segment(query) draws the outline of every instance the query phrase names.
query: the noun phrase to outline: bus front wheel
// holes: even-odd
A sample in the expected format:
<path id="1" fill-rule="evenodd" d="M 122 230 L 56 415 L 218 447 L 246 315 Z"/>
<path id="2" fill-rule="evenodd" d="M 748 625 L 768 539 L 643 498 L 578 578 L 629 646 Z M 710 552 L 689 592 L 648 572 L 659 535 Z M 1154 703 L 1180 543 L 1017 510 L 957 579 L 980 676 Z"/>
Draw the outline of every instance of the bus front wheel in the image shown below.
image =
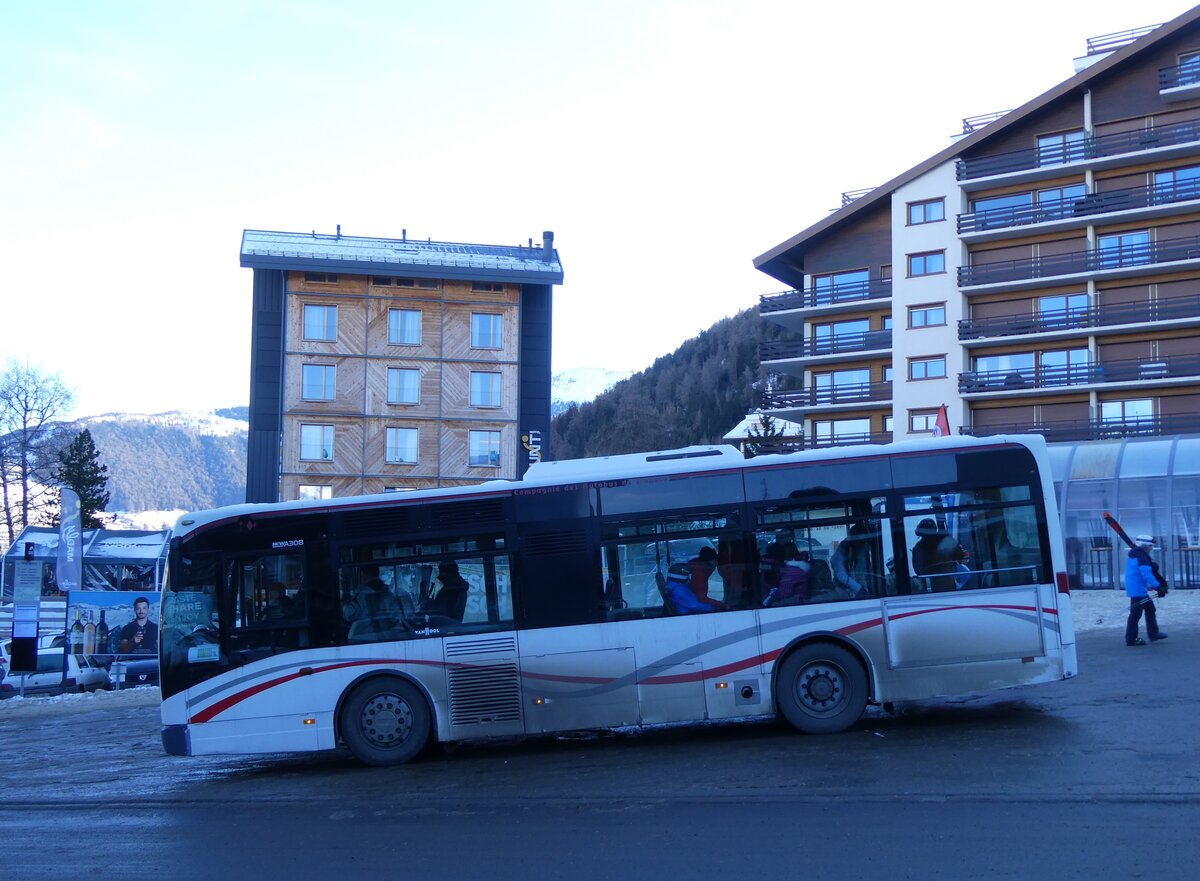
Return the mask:
<path id="1" fill-rule="evenodd" d="M 858 658 L 846 648 L 829 643 L 814 643 L 802 647 L 791 653 L 781 665 L 776 680 L 776 696 L 778 709 L 791 725 L 802 732 L 816 734 L 836 733 L 847 729 L 861 717 L 868 699 L 868 681 L 866 673 Z"/>
<path id="2" fill-rule="evenodd" d="M 403 764 L 417 756 L 428 742 L 431 729 L 430 711 L 424 697 L 416 687 L 402 679 L 388 677 L 369 680 L 356 688 L 345 701 L 340 716 L 340 732 L 350 751 L 361 761 L 369 765 L 384 766 Z"/>

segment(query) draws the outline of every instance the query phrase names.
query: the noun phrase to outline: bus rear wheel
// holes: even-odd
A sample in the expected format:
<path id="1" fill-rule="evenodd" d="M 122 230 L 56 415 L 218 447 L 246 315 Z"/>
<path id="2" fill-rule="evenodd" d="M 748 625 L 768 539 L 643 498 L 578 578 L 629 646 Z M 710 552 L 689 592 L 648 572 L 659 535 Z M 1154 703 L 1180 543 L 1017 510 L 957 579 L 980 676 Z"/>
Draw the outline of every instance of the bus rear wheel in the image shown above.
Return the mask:
<path id="1" fill-rule="evenodd" d="M 431 715 L 424 697 L 416 687 L 402 679 L 388 677 L 369 680 L 356 688 L 344 702 L 340 715 L 340 732 L 349 749 L 361 761 L 372 766 L 388 766 L 406 763 L 418 755 L 427 744 L 431 729 Z"/>
<path id="2" fill-rule="evenodd" d="M 782 664 L 776 678 L 776 701 L 780 712 L 793 727 L 804 733 L 823 734 L 840 732 L 852 726 L 862 715 L 868 699 L 868 681 L 866 673 L 858 658 L 846 648 L 829 643 L 812 643 L 791 653 Z"/>

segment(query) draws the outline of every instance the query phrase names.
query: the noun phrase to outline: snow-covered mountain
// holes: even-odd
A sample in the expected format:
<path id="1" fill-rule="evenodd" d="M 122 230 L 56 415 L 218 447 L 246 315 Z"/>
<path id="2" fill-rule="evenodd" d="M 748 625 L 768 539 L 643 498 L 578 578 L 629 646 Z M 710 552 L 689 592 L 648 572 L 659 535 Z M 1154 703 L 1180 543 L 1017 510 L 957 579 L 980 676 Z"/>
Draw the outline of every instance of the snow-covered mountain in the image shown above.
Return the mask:
<path id="1" fill-rule="evenodd" d="M 583 403 L 593 400 L 602 393 L 621 381 L 629 378 L 633 374 L 628 371 L 619 371 L 598 367 L 581 367 L 565 370 L 552 376 L 552 415 L 558 415 L 572 403 Z"/>

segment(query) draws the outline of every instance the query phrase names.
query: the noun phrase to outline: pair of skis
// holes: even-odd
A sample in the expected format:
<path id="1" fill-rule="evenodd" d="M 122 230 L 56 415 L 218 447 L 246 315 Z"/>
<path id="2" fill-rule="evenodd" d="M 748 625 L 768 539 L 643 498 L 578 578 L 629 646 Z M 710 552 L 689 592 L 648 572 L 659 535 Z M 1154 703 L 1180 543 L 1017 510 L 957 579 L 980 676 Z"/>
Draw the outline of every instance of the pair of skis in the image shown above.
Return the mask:
<path id="1" fill-rule="evenodd" d="M 1108 512 L 1103 512 L 1103 519 L 1107 524 L 1130 549 L 1136 549 L 1136 544 L 1127 534 L 1116 519 Z M 1158 563 L 1151 558 L 1150 565 L 1153 574 L 1158 581 L 1157 595 L 1160 599 L 1167 594 L 1168 590 L 1167 580 L 1161 574 Z"/>

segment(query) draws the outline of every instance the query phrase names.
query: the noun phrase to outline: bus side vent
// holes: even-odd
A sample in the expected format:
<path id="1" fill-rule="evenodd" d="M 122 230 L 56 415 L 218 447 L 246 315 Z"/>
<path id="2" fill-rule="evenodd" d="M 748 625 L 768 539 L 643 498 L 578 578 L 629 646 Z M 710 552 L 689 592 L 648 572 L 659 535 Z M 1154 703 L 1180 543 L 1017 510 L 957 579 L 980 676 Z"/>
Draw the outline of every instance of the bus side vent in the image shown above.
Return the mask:
<path id="1" fill-rule="evenodd" d="M 521 696 L 516 665 L 512 662 L 503 663 L 449 668 L 448 677 L 450 704 L 450 725 L 455 726 L 521 721 Z"/>
<path id="2" fill-rule="evenodd" d="M 370 535 L 405 533 L 413 531 L 409 508 L 374 508 L 357 511 L 349 511 L 344 514 L 342 534 L 347 537 Z"/>
<path id="3" fill-rule="evenodd" d="M 509 656 L 516 654 L 515 639 L 509 635 L 495 638 L 471 640 L 453 642 L 447 641 L 444 650 L 446 659 L 468 656 L 473 657 L 491 654 L 502 654 Z"/>
<path id="4" fill-rule="evenodd" d="M 524 538 L 524 549 L 526 554 L 536 556 L 557 554 L 586 552 L 588 548 L 587 535 L 583 529 L 568 532 L 527 535 Z"/>
<path id="5" fill-rule="evenodd" d="M 493 523 L 501 525 L 504 521 L 503 501 L 500 498 L 432 505 L 430 509 L 433 527 L 454 527 Z"/>

